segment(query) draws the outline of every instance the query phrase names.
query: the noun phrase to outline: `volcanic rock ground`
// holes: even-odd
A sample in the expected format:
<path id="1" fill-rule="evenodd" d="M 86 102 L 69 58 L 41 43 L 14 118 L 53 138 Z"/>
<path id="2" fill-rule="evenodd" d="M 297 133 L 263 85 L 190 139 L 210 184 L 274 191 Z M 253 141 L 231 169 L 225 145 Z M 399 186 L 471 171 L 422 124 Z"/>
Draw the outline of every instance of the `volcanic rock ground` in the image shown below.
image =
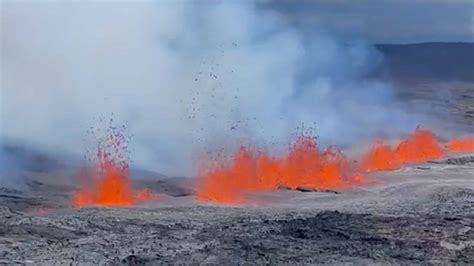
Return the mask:
<path id="1" fill-rule="evenodd" d="M 130 208 L 107 208 L 91 207 L 76 209 L 69 206 L 69 198 L 74 188 L 73 184 L 55 182 L 59 176 L 68 176 L 67 172 L 27 175 L 27 186 L 23 190 L 1 189 L 0 197 L 0 263 L 39 264 L 123 264 L 190 263 L 194 264 L 295 263 L 451 263 L 474 264 L 474 154 L 465 154 L 392 171 L 372 173 L 373 183 L 361 187 L 333 192 L 276 191 L 249 195 L 254 201 L 251 205 L 219 205 L 194 201 L 185 179 L 174 179 L 155 181 L 144 181 L 136 185 L 154 188 L 161 193 L 159 200 Z"/>

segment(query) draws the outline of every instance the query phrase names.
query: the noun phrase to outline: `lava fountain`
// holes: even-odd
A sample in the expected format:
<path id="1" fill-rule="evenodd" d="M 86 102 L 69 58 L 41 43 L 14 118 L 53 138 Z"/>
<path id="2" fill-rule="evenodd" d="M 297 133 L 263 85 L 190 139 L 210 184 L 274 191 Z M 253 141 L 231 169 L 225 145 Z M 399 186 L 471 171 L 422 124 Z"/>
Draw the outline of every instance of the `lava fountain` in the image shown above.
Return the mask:
<path id="1" fill-rule="evenodd" d="M 273 157 L 263 149 L 242 146 L 235 151 L 229 162 L 218 161 L 200 171 L 198 181 L 196 197 L 199 200 L 212 201 L 224 203 L 240 203 L 246 201 L 243 193 L 251 191 L 273 190 L 282 186 L 290 188 L 304 187 L 316 189 L 343 188 L 364 182 L 366 178 L 358 173 L 342 153 L 332 148 L 320 150 L 317 145 L 314 137 L 300 134 L 291 144 L 286 151 L 279 155 Z"/>
<path id="2" fill-rule="evenodd" d="M 360 168 L 366 171 L 387 170 L 391 170 L 406 164 L 419 163 L 429 160 L 441 158 L 443 156 L 444 152 L 441 146 L 437 141 L 435 136 L 431 130 L 417 128 L 414 132 L 410 133 L 406 138 L 402 140 L 393 148 L 390 146 L 383 143 L 383 141 L 377 140 L 368 151 L 362 157 L 360 163 Z"/>
<path id="3" fill-rule="evenodd" d="M 447 148 L 452 151 L 463 152 L 465 152 L 474 151 L 474 136 L 467 136 L 469 137 L 455 138 L 450 140 L 446 145 Z"/>
<path id="4" fill-rule="evenodd" d="M 128 172 L 129 166 L 125 155 L 127 152 L 127 140 L 121 131 L 117 128 L 113 127 L 109 127 L 107 131 L 107 137 L 99 142 L 95 156 L 92 160 L 91 178 L 83 179 L 85 181 L 79 191 L 76 192 L 72 199 L 72 204 L 76 207 L 88 205 L 117 206 L 130 206 L 139 202 L 153 199 L 155 195 L 150 191 L 145 189 L 139 190 L 132 189 Z"/>
<path id="5" fill-rule="evenodd" d="M 394 149 L 390 146 L 386 144 L 381 140 L 377 139 L 372 146 L 369 151 L 365 153 L 362 157 L 360 161 L 360 168 L 366 171 L 385 170 L 391 170 L 396 168 L 401 164 L 397 161 Z"/>

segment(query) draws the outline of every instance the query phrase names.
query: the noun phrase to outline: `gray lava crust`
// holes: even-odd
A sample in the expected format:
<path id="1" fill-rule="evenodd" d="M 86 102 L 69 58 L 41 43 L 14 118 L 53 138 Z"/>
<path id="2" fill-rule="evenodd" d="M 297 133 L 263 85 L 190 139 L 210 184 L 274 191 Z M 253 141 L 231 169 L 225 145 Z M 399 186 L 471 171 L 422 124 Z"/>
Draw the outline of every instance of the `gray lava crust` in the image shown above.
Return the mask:
<path id="1" fill-rule="evenodd" d="M 25 182 L 31 186 L 24 190 L 0 189 L 0 264 L 136 265 L 177 264 L 215 264 L 219 265 L 258 264 L 307 264 L 334 263 L 365 264 L 375 263 L 390 264 L 474 264 L 474 167 L 473 163 L 453 164 L 446 161 L 406 167 L 393 171 L 369 173 L 377 182 L 339 191 L 280 190 L 249 195 L 257 200 L 251 205 L 221 205 L 197 201 L 186 193 L 193 193 L 174 179 L 155 182 L 147 187 L 160 194 L 157 200 L 129 208 L 71 207 L 69 202 L 74 186 L 63 180 L 60 187 L 54 178 L 64 178 L 64 171 L 57 176 L 33 174 L 30 178 L 36 182 Z M 143 182 L 135 185 L 141 186 L 151 183 Z M 190 184 L 184 178 L 181 184 Z"/>

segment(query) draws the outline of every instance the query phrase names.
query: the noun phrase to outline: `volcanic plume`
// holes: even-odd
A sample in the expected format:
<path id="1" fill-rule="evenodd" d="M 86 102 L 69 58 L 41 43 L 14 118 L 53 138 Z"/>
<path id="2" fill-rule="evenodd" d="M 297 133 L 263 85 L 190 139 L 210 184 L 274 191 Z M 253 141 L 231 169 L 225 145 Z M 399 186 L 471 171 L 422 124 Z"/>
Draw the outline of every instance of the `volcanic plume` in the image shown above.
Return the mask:
<path id="1" fill-rule="evenodd" d="M 77 207 L 88 205 L 121 206 L 129 206 L 141 201 L 153 199 L 153 193 L 147 190 L 132 190 L 128 172 L 128 163 L 125 155 L 127 151 L 127 140 L 123 134 L 118 128 L 110 127 L 107 131 L 107 137 L 99 142 L 95 156 L 92 160 L 91 178 L 86 178 L 80 190 L 76 192 L 72 199 L 72 204 Z"/>
<path id="2" fill-rule="evenodd" d="M 282 186 L 292 188 L 302 187 L 320 189 L 348 187 L 366 181 L 362 175 L 354 171 L 353 167 L 343 154 L 336 149 L 330 148 L 319 150 L 314 137 L 302 134 L 297 137 L 283 154 L 272 156 L 263 149 L 242 146 L 237 149 L 228 163 L 220 161 L 209 167 L 201 170 L 197 190 L 196 199 L 232 203 L 245 201 L 244 192 L 251 191 L 272 190 Z"/>
<path id="3" fill-rule="evenodd" d="M 16 119 L 2 119 L 2 136 L 26 141 L 52 151 L 58 148 L 76 156 L 83 144 L 77 134 L 85 131 L 91 117 L 112 112 L 125 121 L 132 120 L 134 161 L 141 168 L 171 176 L 192 174 L 193 157 L 190 151 L 199 151 L 228 140 L 234 143 L 244 138 L 261 143 L 273 141 L 286 142 L 293 129 L 299 125 L 318 123 L 320 143 L 347 145 L 380 132 L 392 137 L 415 126 L 420 114 L 409 113 L 400 105 L 391 83 L 366 78 L 383 63 L 382 55 L 376 47 L 361 39 L 349 40 L 322 28 L 309 31 L 296 27 L 276 10 L 261 7 L 263 2 L 279 1 L 137 1 L 34 1 L 2 1 L 2 56 L 2 77 L 2 116 Z M 54 62 L 45 67 L 43 62 Z"/>
<path id="4" fill-rule="evenodd" d="M 360 162 L 360 168 L 367 171 L 382 170 L 388 170 L 396 168 L 406 164 L 423 162 L 427 160 L 440 158 L 444 153 L 442 148 L 436 139 L 432 131 L 424 129 L 417 129 L 414 132 L 410 133 L 406 138 L 402 140 L 393 148 L 382 141 L 378 140 L 374 143 L 370 150 L 363 155 Z"/>

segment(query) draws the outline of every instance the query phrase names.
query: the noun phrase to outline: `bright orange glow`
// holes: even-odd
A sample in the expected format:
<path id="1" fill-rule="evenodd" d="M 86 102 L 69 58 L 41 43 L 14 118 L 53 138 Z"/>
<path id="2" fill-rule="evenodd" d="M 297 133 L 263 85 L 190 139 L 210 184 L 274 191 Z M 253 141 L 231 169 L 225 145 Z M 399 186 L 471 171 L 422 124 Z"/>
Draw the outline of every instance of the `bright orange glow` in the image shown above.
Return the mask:
<path id="1" fill-rule="evenodd" d="M 437 159 L 443 156 L 443 151 L 441 145 L 437 141 L 433 133 L 429 130 L 416 129 L 415 131 L 408 136 L 405 140 L 401 141 L 395 149 L 395 155 L 398 162 L 402 164 L 411 163 L 418 163 L 423 162 L 427 160 Z"/>
<path id="2" fill-rule="evenodd" d="M 94 182 L 85 185 L 73 196 L 72 201 L 73 205 L 77 207 L 88 205 L 119 206 L 130 206 L 138 202 L 150 200 L 154 198 L 154 196 L 152 192 L 146 189 L 134 191 L 130 186 L 129 178 L 126 171 L 119 169 L 112 163 L 106 163 L 102 169 L 97 178 L 93 179 Z"/>
<path id="3" fill-rule="evenodd" d="M 245 202 L 244 192 L 276 189 L 280 186 L 295 188 L 299 187 L 316 188 L 339 188 L 348 187 L 362 182 L 366 179 L 360 174 L 354 172 L 347 159 L 338 151 L 329 148 L 323 152 L 319 150 L 313 137 L 301 135 L 292 143 L 286 152 L 279 156 L 273 157 L 266 152 L 261 150 L 256 152 L 247 147 L 240 147 L 233 155 L 230 163 L 220 162 L 200 172 L 196 196 L 197 199 L 227 203 Z"/>
<path id="4" fill-rule="evenodd" d="M 216 201 L 226 203 L 243 202 L 244 200 L 241 194 L 241 190 L 252 186 L 256 186 L 260 183 L 255 177 L 255 155 L 246 148 L 241 146 L 235 153 L 230 164 L 226 166 L 223 162 L 218 162 L 209 169 L 205 169 L 201 170 L 199 183 L 196 194 L 196 198 L 202 200 Z"/>
<path id="5" fill-rule="evenodd" d="M 83 184 L 80 190 L 76 192 L 72 199 L 72 203 L 75 207 L 79 207 L 87 205 L 118 206 L 130 206 L 141 201 L 151 200 L 155 197 L 152 192 L 148 190 L 140 190 L 134 191 L 131 187 L 130 180 L 128 174 L 128 164 L 124 161 L 123 157 L 115 154 L 126 148 L 123 136 L 116 129 L 110 132 L 105 145 L 99 145 L 96 161 L 94 169 L 95 175 L 90 182 Z M 110 153 L 105 151 L 110 149 Z"/>
<path id="6" fill-rule="evenodd" d="M 399 162 L 396 159 L 394 150 L 388 145 L 384 144 L 382 140 L 377 140 L 366 154 L 363 155 L 360 164 L 361 169 L 368 171 L 387 170 L 395 169 L 399 166 Z"/>
<path id="7" fill-rule="evenodd" d="M 452 139 L 447 143 L 446 147 L 451 150 L 453 151 L 464 152 L 474 151 L 474 136 L 469 136 L 471 137 L 458 138 Z"/>
<path id="8" fill-rule="evenodd" d="M 367 171 L 384 170 L 391 170 L 405 164 L 418 163 L 442 157 L 444 153 L 441 146 L 437 141 L 433 133 L 429 130 L 415 129 L 407 138 L 403 140 L 394 148 L 392 148 L 381 141 L 376 141 L 375 143 L 367 153 L 363 155 L 360 164 L 360 168 Z"/>

